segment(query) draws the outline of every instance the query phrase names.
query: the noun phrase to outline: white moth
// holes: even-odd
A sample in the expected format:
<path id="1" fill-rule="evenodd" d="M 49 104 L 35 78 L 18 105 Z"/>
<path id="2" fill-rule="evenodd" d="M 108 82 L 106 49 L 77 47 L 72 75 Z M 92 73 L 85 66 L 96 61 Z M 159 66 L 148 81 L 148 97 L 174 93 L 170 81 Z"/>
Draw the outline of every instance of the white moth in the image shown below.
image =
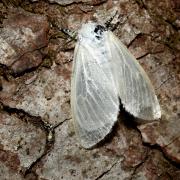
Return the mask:
<path id="1" fill-rule="evenodd" d="M 135 58 L 113 33 L 102 26 L 92 22 L 87 23 L 82 25 L 82 27 L 79 31 L 78 36 L 78 41 L 75 48 L 72 80 L 71 89 L 71 102 L 72 112 L 75 128 L 81 144 L 85 148 L 91 148 L 103 139 L 111 130 L 117 119 L 119 111 L 120 99 L 126 111 L 133 115 L 134 117 L 146 120 L 153 120 L 161 117 L 161 112 L 159 104 L 152 85 L 147 75 Z"/>

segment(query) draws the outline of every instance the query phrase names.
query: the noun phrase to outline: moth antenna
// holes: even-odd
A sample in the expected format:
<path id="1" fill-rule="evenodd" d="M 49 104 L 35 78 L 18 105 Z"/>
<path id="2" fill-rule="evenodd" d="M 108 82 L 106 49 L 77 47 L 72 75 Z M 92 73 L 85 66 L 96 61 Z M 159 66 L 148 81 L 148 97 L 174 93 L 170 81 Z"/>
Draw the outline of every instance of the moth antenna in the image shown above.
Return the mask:
<path id="1" fill-rule="evenodd" d="M 51 25 L 59 29 L 59 31 L 63 32 L 63 33 L 69 37 L 71 39 L 76 41 L 77 39 L 77 32 L 75 31 L 70 30 L 70 29 L 58 27 L 60 26 L 56 23 L 54 21 Z"/>
<path id="2" fill-rule="evenodd" d="M 64 28 L 60 28 L 61 33 L 62 32 L 71 38 L 71 39 L 76 41 L 77 39 L 77 32 L 75 31 L 69 30 L 71 29 Z"/>
<path id="3" fill-rule="evenodd" d="M 105 27 L 108 29 L 113 25 L 111 24 L 116 15 L 117 15 L 118 11 L 116 11 L 114 15 L 108 20 L 105 22 Z"/>

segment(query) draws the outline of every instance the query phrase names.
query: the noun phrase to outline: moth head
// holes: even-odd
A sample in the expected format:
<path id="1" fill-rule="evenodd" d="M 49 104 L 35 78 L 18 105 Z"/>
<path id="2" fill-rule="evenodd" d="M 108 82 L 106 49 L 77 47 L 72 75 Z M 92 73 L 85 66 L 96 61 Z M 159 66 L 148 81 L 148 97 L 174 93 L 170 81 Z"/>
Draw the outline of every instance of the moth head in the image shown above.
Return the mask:
<path id="1" fill-rule="evenodd" d="M 93 41 L 97 41 L 103 39 L 104 32 L 107 31 L 105 27 L 102 25 L 100 25 L 96 23 L 92 22 L 88 22 L 88 23 L 83 24 L 80 30 L 79 31 L 78 35 L 79 39 L 80 40 L 84 38 L 89 39 Z"/>

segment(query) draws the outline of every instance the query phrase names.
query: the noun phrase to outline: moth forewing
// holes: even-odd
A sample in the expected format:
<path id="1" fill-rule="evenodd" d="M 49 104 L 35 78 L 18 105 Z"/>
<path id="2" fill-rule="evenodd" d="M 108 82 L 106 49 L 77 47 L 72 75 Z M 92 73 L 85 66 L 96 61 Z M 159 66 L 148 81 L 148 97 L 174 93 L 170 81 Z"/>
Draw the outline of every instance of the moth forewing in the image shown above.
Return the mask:
<path id="1" fill-rule="evenodd" d="M 112 66 L 110 61 L 107 56 L 106 47 L 104 44 L 103 39 L 100 40 L 94 39 L 96 34 L 94 33 L 95 23 L 90 23 L 82 26 L 82 27 L 79 33 L 80 37 L 76 46 L 75 51 L 74 58 L 73 73 L 71 85 L 71 104 L 73 117 L 75 128 L 81 144 L 85 148 L 90 148 L 95 145 L 103 139 L 111 130 L 114 124 L 117 120 L 119 109 L 119 104 L 118 93 L 114 82 L 114 78 L 112 72 Z"/>
<path id="2" fill-rule="evenodd" d="M 159 119 L 161 116 L 161 112 L 159 103 L 155 94 L 155 91 L 153 87 L 149 78 L 141 66 L 135 58 L 129 51 L 112 32 L 108 31 L 106 38 L 111 52 L 111 57 L 110 57 L 113 63 L 114 68 L 113 69 L 115 82 L 118 90 L 119 96 L 124 107 L 128 112 L 138 118 L 146 120 L 150 120 Z"/>

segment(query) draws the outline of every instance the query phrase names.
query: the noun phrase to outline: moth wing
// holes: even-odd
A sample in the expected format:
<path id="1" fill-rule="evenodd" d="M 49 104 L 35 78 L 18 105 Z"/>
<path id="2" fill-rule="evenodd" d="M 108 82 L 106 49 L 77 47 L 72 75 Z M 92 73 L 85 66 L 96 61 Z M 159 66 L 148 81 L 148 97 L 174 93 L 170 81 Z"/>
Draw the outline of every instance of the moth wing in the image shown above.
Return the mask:
<path id="1" fill-rule="evenodd" d="M 73 72 L 71 84 L 71 101 L 72 113 L 76 132 L 79 137 L 81 145 L 85 148 L 89 148 L 95 145 L 100 141 L 111 131 L 112 127 L 117 120 L 119 109 L 119 102 L 118 95 L 113 78 L 111 65 L 110 62 L 99 63 L 97 62 L 101 62 L 101 52 L 96 48 L 90 47 L 89 45 L 77 43 L 75 50 L 74 57 Z"/>
<path id="2" fill-rule="evenodd" d="M 150 80 L 145 72 L 136 59 L 112 32 L 108 31 L 107 35 L 109 46 L 109 47 L 111 54 L 110 54 L 114 68 L 114 76 L 119 94 L 119 96 L 124 107 L 129 113 L 138 118 L 146 120 L 152 120 L 157 119 L 161 117 L 161 112 L 159 103 L 155 94 L 155 92 Z"/>

